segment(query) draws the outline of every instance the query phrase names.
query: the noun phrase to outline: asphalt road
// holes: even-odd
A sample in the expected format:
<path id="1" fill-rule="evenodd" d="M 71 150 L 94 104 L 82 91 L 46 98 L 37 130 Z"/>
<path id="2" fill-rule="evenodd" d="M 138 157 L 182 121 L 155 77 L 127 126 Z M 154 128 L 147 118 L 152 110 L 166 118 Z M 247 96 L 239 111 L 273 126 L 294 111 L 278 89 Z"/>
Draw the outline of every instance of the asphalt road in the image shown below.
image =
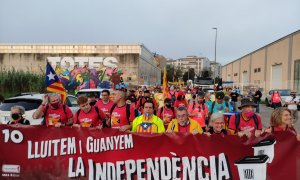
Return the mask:
<path id="1" fill-rule="evenodd" d="M 262 119 L 263 128 L 266 128 L 270 126 L 270 118 L 272 111 L 273 113 L 273 108 L 269 107 L 267 107 L 263 104 L 261 104 L 260 107 L 260 112 L 259 114 L 261 115 Z M 299 134 L 300 132 L 300 121 L 299 119 L 295 125 L 295 128 Z M 298 117 L 300 117 L 299 115 L 300 111 L 298 111 Z"/>

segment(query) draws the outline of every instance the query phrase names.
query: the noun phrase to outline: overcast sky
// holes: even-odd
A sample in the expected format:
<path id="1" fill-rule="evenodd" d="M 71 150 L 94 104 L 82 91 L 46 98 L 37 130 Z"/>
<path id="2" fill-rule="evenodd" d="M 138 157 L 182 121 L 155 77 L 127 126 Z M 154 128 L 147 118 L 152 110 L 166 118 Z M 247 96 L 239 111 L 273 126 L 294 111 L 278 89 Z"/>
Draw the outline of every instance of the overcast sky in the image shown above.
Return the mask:
<path id="1" fill-rule="evenodd" d="M 142 43 L 153 52 L 175 59 L 185 57 L 189 55 L 204 56 L 214 61 L 214 48 L 215 32 L 214 27 L 218 27 L 217 61 L 224 65 L 269 43 L 300 29 L 300 0 L 294 0 L 47 0 L 0 0 L 0 43 L 118 43 Z"/>

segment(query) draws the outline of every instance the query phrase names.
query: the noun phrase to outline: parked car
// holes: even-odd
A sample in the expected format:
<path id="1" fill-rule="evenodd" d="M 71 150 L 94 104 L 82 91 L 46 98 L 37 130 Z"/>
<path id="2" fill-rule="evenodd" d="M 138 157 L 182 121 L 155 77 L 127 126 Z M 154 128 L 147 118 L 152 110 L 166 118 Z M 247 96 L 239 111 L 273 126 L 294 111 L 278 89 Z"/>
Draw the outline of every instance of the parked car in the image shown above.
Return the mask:
<path id="1" fill-rule="evenodd" d="M 25 95 L 17 96 L 10 98 L 6 99 L 0 106 L 0 123 L 5 124 L 11 119 L 10 117 L 10 113 L 11 107 L 16 106 L 14 105 L 19 105 L 24 107 L 26 111 L 24 117 L 24 118 L 29 120 L 31 125 L 40 125 L 43 119 L 44 118 L 37 119 L 33 119 L 32 116 L 33 114 L 40 105 L 42 102 L 42 98 L 44 94 L 28 94 L 30 95 Z M 79 107 L 77 103 L 77 97 L 72 95 L 68 95 L 66 100 L 66 104 L 69 106 L 73 113 L 75 113 L 79 108 Z"/>
<path id="2" fill-rule="evenodd" d="M 291 90 L 289 89 L 273 89 L 275 90 L 271 90 L 266 94 L 265 98 L 265 102 L 266 106 L 270 106 L 272 105 L 271 100 L 271 95 L 272 95 L 274 91 L 278 91 L 281 97 L 281 102 L 283 106 L 285 104 L 285 100 L 289 95 L 290 97 L 290 94 Z M 297 93 L 297 97 L 300 98 L 300 95 L 298 94 Z M 298 110 L 300 110 L 300 106 L 298 104 Z"/>

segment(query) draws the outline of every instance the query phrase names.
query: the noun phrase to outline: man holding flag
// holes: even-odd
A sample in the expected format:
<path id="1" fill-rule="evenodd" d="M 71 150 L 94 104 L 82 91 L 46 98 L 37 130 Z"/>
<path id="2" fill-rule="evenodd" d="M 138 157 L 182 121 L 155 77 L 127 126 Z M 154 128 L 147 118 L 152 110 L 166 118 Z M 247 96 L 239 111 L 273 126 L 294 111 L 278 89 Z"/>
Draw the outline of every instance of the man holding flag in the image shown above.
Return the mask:
<path id="1" fill-rule="evenodd" d="M 44 95 L 42 101 L 41 105 L 38 108 L 34 113 L 33 116 L 34 120 L 39 118 L 44 117 L 42 124 L 44 124 L 48 126 L 52 126 L 59 127 L 63 125 L 72 125 L 73 123 L 73 114 L 69 107 L 63 103 L 65 100 L 67 95 L 63 86 L 61 82 L 53 69 L 49 63 L 47 63 L 46 70 L 46 82 L 47 90 L 54 93 L 46 94 Z"/>

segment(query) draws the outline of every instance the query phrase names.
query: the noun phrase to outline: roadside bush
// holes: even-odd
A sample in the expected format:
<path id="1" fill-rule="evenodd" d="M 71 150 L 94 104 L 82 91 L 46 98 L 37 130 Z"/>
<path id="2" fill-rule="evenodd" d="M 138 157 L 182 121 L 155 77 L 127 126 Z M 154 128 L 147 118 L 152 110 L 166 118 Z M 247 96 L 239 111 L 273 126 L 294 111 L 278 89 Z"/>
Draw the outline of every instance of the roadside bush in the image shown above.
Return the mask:
<path id="1" fill-rule="evenodd" d="M 0 74 L 0 94 L 1 94 L 6 97 L 9 97 L 22 92 L 43 92 L 45 88 L 45 74 L 35 74 L 31 72 L 27 71 L 28 72 L 20 71 L 16 71 L 13 69 L 11 70 L 1 71 Z"/>

